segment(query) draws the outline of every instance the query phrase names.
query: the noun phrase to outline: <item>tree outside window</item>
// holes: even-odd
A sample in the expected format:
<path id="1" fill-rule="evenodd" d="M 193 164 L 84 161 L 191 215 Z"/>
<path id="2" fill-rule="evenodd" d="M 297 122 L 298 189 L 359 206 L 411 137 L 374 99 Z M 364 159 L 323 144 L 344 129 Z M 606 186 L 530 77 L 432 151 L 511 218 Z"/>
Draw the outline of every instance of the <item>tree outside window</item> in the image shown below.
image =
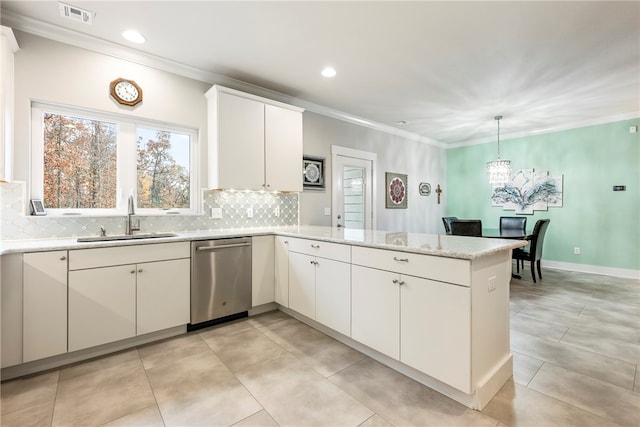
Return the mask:
<path id="1" fill-rule="evenodd" d="M 117 172 L 116 168 L 117 158 L 117 126 L 113 123 L 104 122 L 57 114 L 44 113 L 44 187 L 43 202 L 46 208 L 116 208 Z"/>
<path id="2" fill-rule="evenodd" d="M 190 184 L 189 155 L 190 139 L 189 135 L 161 130 L 157 130 L 138 127 L 137 132 L 137 203 L 139 208 L 157 208 L 161 209 L 190 208 Z"/>

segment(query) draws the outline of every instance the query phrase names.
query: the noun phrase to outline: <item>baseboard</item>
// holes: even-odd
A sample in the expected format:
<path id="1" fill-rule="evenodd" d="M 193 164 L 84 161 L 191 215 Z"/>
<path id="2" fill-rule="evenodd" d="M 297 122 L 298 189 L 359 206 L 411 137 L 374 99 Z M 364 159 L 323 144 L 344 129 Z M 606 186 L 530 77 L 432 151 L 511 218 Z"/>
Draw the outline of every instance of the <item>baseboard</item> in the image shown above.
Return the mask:
<path id="1" fill-rule="evenodd" d="M 634 279 L 640 279 L 640 270 L 635 270 L 600 266 L 553 261 L 549 261 L 543 259 L 541 263 L 544 268 L 547 268 L 597 274 Z"/>

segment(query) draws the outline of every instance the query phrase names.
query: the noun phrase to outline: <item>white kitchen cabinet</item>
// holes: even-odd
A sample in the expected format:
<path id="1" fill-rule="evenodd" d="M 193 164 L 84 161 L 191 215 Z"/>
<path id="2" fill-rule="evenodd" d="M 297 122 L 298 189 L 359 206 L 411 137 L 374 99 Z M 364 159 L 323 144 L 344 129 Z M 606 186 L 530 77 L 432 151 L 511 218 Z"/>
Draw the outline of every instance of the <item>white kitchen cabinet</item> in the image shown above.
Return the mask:
<path id="1" fill-rule="evenodd" d="M 351 336 L 351 294 L 350 247 L 346 245 L 302 239 L 293 238 L 289 240 L 289 307 L 294 310 L 331 328 L 347 336 Z"/>
<path id="2" fill-rule="evenodd" d="M 265 104 L 265 184 L 267 190 L 303 191 L 301 169 L 303 153 L 303 130 L 302 115 L 300 111 L 273 105 Z"/>
<path id="3" fill-rule="evenodd" d="M 190 243 L 180 242 L 77 250 L 69 251 L 69 327 L 68 332 L 69 352 L 108 343 L 188 323 L 190 318 Z"/>
<path id="4" fill-rule="evenodd" d="M 352 309 L 352 338 L 394 359 L 399 359 L 400 345 L 400 295 L 399 274 L 356 265 L 351 267 Z"/>
<path id="5" fill-rule="evenodd" d="M 466 393 L 470 393 L 471 363 L 471 288 L 409 276 L 401 275 L 400 297 L 401 319 L 400 361 Z"/>
<path id="6" fill-rule="evenodd" d="M 289 238 L 282 236 L 275 236 L 274 243 L 274 254 L 275 258 L 274 263 L 275 273 L 274 271 L 275 281 L 275 302 L 285 307 L 289 307 L 289 269 L 288 248 Z"/>
<path id="7" fill-rule="evenodd" d="M 310 255 L 289 251 L 289 308 L 298 312 L 312 319 L 315 319 L 315 305 L 316 301 L 315 292 L 315 257 Z"/>
<path id="8" fill-rule="evenodd" d="M 137 306 L 136 327 L 136 334 L 140 335 L 190 323 L 190 259 L 179 259 L 137 264 L 136 277 Z"/>
<path id="9" fill-rule="evenodd" d="M 22 312 L 23 308 L 23 254 L 15 253 L 10 253 L 1 256 L 0 261 L 1 265 L 0 272 L 1 326 L 1 368 L 22 364 L 23 340 L 23 316 Z"/>
<path id="10" fill-rule="evenodd" d="M 302 109 L 292 106 L 216 85 L 206 93 L 208 101 L 208 130 L 209 135 L 208 152 L 209 188 L 283 191 L 302 191 L 301 163 L 302 159 Z"/>
<path id="11" fill-rule="evenodd" d="M 50 252 L 25 253 L 23 257 L 23 363 L 67 352 L 67 251 L 54 251 Z"/>
<path id="12" fill-rule="evenodd" d="M 274 302 L 275 261 L 274 252 L 274 238 L 271 234 L 267 236 L 254 236 L 252 239 L 252 307 Z"/>
<path id="13" fill-rule="evenodd" d="M 136 264 L 69 271 L 69 345 L 69 351 L 75 351 L 135 336 L 136 332 Z"/>
<path id="14" fill-rule="evenodd" d="M 316 257 L 315 271 L 316 307 L 316 315 L 315 320 L 347 336 L 351 336 L 351 267 L 349 263 L 342 262 L 329 259 Z"/>

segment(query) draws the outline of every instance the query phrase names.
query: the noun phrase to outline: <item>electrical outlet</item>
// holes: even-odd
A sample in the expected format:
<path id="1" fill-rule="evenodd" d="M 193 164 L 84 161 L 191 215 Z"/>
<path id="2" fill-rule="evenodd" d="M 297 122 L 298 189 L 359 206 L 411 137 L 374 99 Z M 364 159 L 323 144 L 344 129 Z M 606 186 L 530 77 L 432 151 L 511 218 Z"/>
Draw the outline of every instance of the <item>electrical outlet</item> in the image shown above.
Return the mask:
<path id="1" fill-rule="evenodd" d="M 213 206 L 210 210 L 210 218 L 213 219 L 221 219 L 222 217 L 222 208 L 213 208 Z"/>
<path id="2" fill-rule="evenodd" d="M 273 213 L 275 217 L 279 217 L 280 215 L 280 210 L 279 206 L 276 206 L 273 211 Z"/>
<path id="3" fill-rule="evenodd" d="M 327 207 L 325 207 L 324 210 L 324 216 L 330 216 L 331 214 L 331 208 Z"/>
<path id="4" fill-rule="evenodd" d="M 580 255 L 581 253 L 581 248 L 579 247 L 574 247 L 574 254 L 576 255 Z"/>
<path id="5" fill-rule="evenodd" d="M 496 283 L 495 285 L 496 278 L 497 277 L 493 276 L 488 279 L 488 292 L 493 292 L 496 288 Z"/>
<path id="6" fill-rule="evenodd" d="M 248 207 L 246 212 L 247 214 L 247 218 L 253 218 L 254 212 L 253 214 L 253 209 L 252 207 Z"/>

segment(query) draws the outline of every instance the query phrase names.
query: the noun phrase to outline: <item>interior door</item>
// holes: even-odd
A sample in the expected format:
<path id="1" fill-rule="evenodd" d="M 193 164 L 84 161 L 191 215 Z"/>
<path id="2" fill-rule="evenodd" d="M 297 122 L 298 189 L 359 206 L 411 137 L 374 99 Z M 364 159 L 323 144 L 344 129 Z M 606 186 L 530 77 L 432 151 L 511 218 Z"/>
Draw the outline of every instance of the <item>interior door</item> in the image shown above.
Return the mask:
<path id="1" fill-rule="evenodd" d="M 373 160 L 340 155 L 335 155 L 333 166 L 333 208 L 332 227 L 344 227 L 348 229 L 369 229 L 373 227 L 373 212 L 372 208 L 373 190 L 372 180 Z"/>

